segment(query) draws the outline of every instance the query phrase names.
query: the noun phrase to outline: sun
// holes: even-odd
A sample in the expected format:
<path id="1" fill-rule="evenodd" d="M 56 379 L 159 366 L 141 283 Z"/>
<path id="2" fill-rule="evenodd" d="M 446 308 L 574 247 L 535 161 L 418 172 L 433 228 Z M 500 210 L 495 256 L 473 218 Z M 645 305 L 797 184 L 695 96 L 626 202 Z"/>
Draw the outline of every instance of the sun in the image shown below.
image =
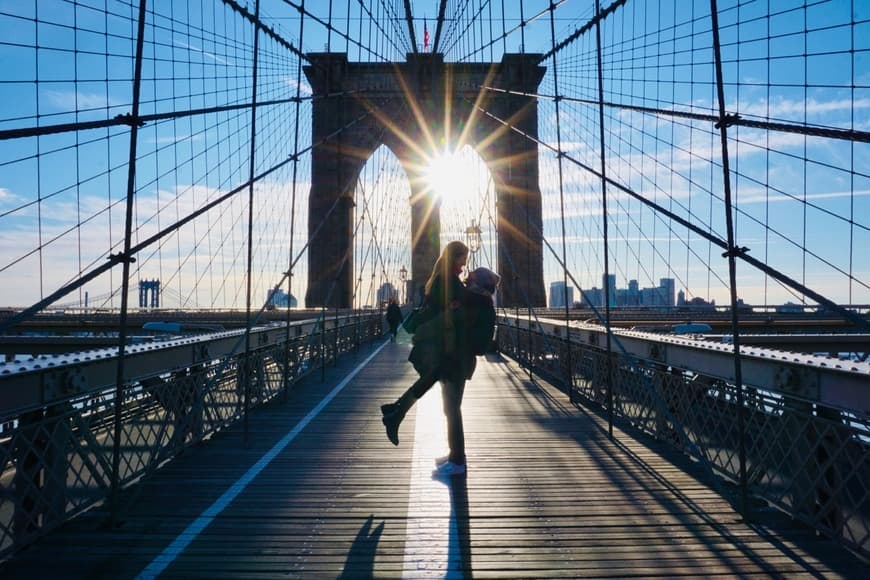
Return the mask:
<path id="1" fill-rule="evenodd" d="M 425 177 L 428 188 L 441 200 L 446 203 L 455 203 L 472 198 L 478 190 L 478 182 L 479 178 L 477 168 L 471 159 L 455 152 L 444 152 L 431 157 L 425 171 Z"/>

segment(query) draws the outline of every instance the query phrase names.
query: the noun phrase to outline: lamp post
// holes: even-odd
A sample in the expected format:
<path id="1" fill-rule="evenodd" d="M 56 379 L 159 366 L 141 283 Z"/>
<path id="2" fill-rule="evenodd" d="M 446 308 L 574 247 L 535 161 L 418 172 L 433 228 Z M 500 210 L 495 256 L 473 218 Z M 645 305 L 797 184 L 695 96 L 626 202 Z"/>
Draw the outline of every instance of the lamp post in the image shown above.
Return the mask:
<path id="1" fill-rule="evenodd" d="M 471 225 L 465 230 L 466 244 L 468 246 L 470 255 L 468 260 L 469 264 L 469 270 L 474 269 L 476 266 L 475 254 L 480 250 L 482 243 L 482 232 L 480 227 L 476 220 L 472 219 Z"/>
<path id="2" fill-rule="evenodd" d="M 400 269 L 399 273 L 402 286 L 401 285 L 402 291 L 402 301 L 403 305 L 406 301 L 407 287 L 407 276 L 408 272 L 404 265 Z"/>

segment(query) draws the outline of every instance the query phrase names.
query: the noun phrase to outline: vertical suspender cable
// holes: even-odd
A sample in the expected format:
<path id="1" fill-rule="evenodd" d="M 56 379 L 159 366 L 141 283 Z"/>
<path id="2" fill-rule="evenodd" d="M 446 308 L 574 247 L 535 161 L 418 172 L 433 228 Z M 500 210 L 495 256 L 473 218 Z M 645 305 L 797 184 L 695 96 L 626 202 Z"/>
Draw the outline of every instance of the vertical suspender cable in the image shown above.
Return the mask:
<path id="1" fill-rule="evenodd" d="M 346 5 L 346 29 L 347 33 L 345 36 L 345 48 L 344 52 L 349 55 L 350 37 L 350 25 L 351 3 L 349 0 Z M 302 42 L 300 37 L 299 45 L 301 49 L 302 45 L 303 46 Z M 303 9 L 304 7 L 304 0 L 302 0 Z"/>
<path id="2" fill-rule="evenodd" d="M 487 2 L 488 9 L 489 31 L 489 50 L 490 56 L 489 58 L 490 62 L 494 62 L 494 57 L 493 53 L 494 49 L 493 36 L 494 38 L 493 27 L 492 6 L 492 2 Z"/>
<path id="3" fill-rule="evenodd" d="M 741 510 L 745 520 L 748 516 L 748 496 L 746 470 L 746 455 L 744 414 L 744 392 L 742 380 L 742 368 L 740 354 L 740 342 L 736 276 L 736 258 L 739 253 L 744 253 L 746 249 L 736 247 L 734 237 L 733 210 L 731 198 L 727 127 L 729 121 L 725 109 L 725 100 L 718 18 L 717 0 L 710 0 L 711 18 L 719 115 L 720 120 L 717 124 L 720 131 L 723 175 L 723 190 L 726 214 L 727 240 L 727 252 L 723 255 L 728 257 L 731 310 L 731 322 L 733 339 L 734 366 L 737 401 L 739 448 L 739 483 L 741 490 Z"/>
<path id="4" fill-rule="evenodd" d="M 502 19 L 501 17 L 502 25 L 502 35 L 501 35 L 503 47 L 503 54 L 507 52 L 507 39 L 506 26 L 505 19 L 506 21 L 505 12 L 505 0 L 502 0 L 501 5 L 501 11 Z"/>
<path id="5" fill-rule="evenodd" d="M 332 23 L 333 1 L 334 0 L 330 0 L 329 3 L 328 15 L 327 36 L 326 52 L 331 52 L 331 39 L 333 27 Z M 304 18 L 304 14 L 300 17 Z"/>
<path id="6" fill-rule="evenodd" d="M 570 316 L 568 300 L 568 283 L 565 215 L 563 176 L 563 153 L 561 147 L 560 100 L 558 77 L 558 69 L 555 46 L 555 3 L 551 0 L 550 5 L 550 19 L 553 72 L 555 97 L 554 99 L 556 124 L 558 176 L 559 184 L 560 213 L 562 240 L 563 281 L 563 297 L 565 313 L 565 356 L 567 371 L 567 386 L 570 401 L 574 403 L 574 387 L 571 360 L 570 327 Z"/>
<path id="7" fill-rule="evenodd" d="M 244 382 L 243 395 L 243 406 L 244 444 L 248 445 L 249 428 L 250 384 L 252 377 L 252 371 L 250 347 L 250 339 L 252 327 L 251 307 L 252 303 L 252 272 L 253 250 L 253 222 L 256 138 L 257 91 L 258 73 L 258 50 L 260 26 L 259 21 L 259 0 L 255 0 L 255 7 L 253 58 L 251 120 L 251 135 L 249 169 L 248 224 L 247 231 L 246 316 L 245 350 L 242 359 L 241 377 Z"/>
<path id="8" fill-rule="evenodd" d="M 606 381 L 608 420 L 608 437 L 613 438 L 613 422 L 614 406 L 612 367 L 612 335 L 610 303 L 611 305 L 610 286 L 609 251 L 607 198 L 607 176 L 605 158 L 604 107 L 603 72 L 601 31 L 600 0 L 596 0 L 595 6 L 596 14 L 595 18 L 599 106 L 599 132 L 600 164 L 602 195 L 602 219 L 604 255 L 604 288 L 606 339 Z"/>
<path id="9" fill-rule="evenodd" d="M 528 352 L 528 367 L 529 379 L 533 380 L 534 362 L 534 348 L 532 328 L 533 313 L 531 301 L 527 295 L 527 309 L 528 313 L 527 322 Z M 526 23 L 524 17 L 524 0 L 520 0 L 520 22 L 521 42 L 520 53 L 525 55 L 525 27 Z M 527 275 L 526 286 L 527 290 L 531 288 L 531 269 L 529 266 L 531 263 L 531 245 L 526 242 L 526 271 Z M 530 234 L 531 230 L 530 217 L 528 209 L 528 203 L 524 211 L 525 219 L 525 236 L 527 240 L 531 239 Z M 520 76 L 521 90 L 525 91 L 525 66 L 520 66 Z M 527 175 L 524 175 L 524 182 L 525 190 L 528 191 Z"/>
<path id="10" fill-rule="evenodd" d="M 290 373 L 290 359 L 289 355 L 290 341 L 290 301 L 292 296 L 294 243 L 295 231 L 295 210 L 299 156 L 299 124 L 301 101 L 301 85 L 302 63 L 301 57 L 297 57 L 294 128 L 293 163 L 291 194 L 290 233 L 287 277 L 288 291 L 284 357 L 285 361 L 284 370 L 284 403 L 288 401 L 291 378 Z M 299 35 L 299 47 L 303 46 L 305 0 L 301 0 Z"/>
<path id="11" fill-rule="evenodd" d="M 525 53 L 525 30 L 526 22 L 524 18 L 524 0 L 520 0 L 519 6 L 520 10 L 520 26 L 521 42 L 520 53 Z"/>
<path id="12" fill-rule="evenodd" d="M 853 140 L 850 144 L 850 192 L 853 192 L 850 196 L 849 229 L 849 277 L 848 300 L 850 305 L 854 304 L 853 299 L 853 288 L 854 282 L 853 273 L 855 252 L 854 251 L 855 229 L 855 144 Z M 855 98 L 856 86 L 855 63 L 858 53 L 856 53 L 856 25 L 854 18 L 850 29 L 851 33 L 850 44 L 850 99 L 850 130 L 855 130 Z M 855 1 L 850 2 L 850 14 L 856 14 Z"/>
<path id="13" fill-rule="evenodd" d="M 358 37 L 361 41 L 363 30 L 362 5 L 360 2 L 359 9 L 359 15 L 357 19 L 359 23 L 358 30 Z M 357 60 L 362 60 L 362 42 L 356 44 L 357 48 Z"/>
<path id="14" fill-rule="evenodd" d="M 122 414 L 124 391 L 125 344 L 127 339 L 127 325 L 130 264 L 133 259 L 130 255 L 132 231 L 133 207 L 135 188 L 139 106 L 142 74 L 142 66 L 146 11 L 146 0 L 140 0 L 139 7 L 132 99 L 130 141 L 128 164 L 124 252 L 116 258 L 122 262 L 122 272 L 121 308 L 119 321 L 118 358 L 114 399 L 113 447 L 111 483 L 111 521 L 113 525 L 117 521 L 118 511 L 118 494 L 120 487 L 120 447 L 122 424 Z"/>

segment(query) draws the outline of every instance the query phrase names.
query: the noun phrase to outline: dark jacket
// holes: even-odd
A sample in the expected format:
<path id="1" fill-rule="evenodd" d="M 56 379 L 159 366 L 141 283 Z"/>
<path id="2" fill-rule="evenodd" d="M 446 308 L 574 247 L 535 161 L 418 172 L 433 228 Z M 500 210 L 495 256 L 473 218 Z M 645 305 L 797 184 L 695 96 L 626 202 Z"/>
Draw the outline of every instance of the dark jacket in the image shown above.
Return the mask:
<path id="1" fill-rule="evenodd" d="M 391 331 L 395 331 L 398 327 L 402 320 L 402 315 L 400 307 L 394 302 L 390 302 L 387 308 L 386 314 L 386 318 L 389 325 L 391 329 Z"/>
<path id="2" fill-rule="evenodd" d="M 447 378 L 447 371 L 451 378 L 455 378 L 458 334 L 458 329 L 461 325 L 462 309 L 462 302 L 464 287 L 457 276 L 450 276 L 446 279 L 438 274 L 431 287 L 430 292 L 424 297 L 423 308 L 418 315 L 418 323 L 412 341 L 414 345 L 409 356 L 409 360 L 421 376 L 437 372 L 439 377 Z"/>
<path id="3" fill-rule="evenodd" d="M 437 370 L 439 378 L 457 381 L 470 379 L 476 367 L 476 354 L 482 354 L 492 338 L 492 331 L 495 320 L 495 313 L 491 296 L 478 294 L 462 285 L 458 278 L 453 276 L 446 288 L 437 279 L 427 299 L 425 320 L 418 326 L 413 338 L 414 345 L 409 358 L 421 376 Z"/>
<path id="4" fill-rule="evenodd" d="M 481 355 L 488 351 L 492 342 L 496 318 L 492 295 L 480 293 L 474 289 L 466 288 L 463 294 L 463 325 L 458 341 L 458 347 L 460 367 L 465 379 L 471 379 L 476 367 L 476 356 Z"/>

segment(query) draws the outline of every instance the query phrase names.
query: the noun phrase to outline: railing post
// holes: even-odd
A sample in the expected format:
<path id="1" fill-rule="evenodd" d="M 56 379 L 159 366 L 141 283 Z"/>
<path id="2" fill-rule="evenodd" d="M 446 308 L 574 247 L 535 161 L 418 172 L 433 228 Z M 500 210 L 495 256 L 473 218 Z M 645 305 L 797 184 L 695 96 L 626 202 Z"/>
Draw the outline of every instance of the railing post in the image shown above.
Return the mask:
<path id="1" fill-rule="evenodd" d="M 340 350 L 341 346 L 340 327 L 339 320 L 339 311 L 338 306 L 336 303 L 335 314 L 335 320 L 334 324 L 335 328 L 334 346 L 333 361 L 333 365 L 337 365 Z"/>
<path id="2" fill-rule="evenodd" d="M 190 379 L 191 399 L 191 403 L 189 413 L 189 430 L 195 441 L 201 441 L 204 435 L 204 396 L 208 386 L 208 380 L 206 372 L 206 365 L 200 364 L 191 367 L 189 375 Z"/>
<path id="3" fill-rule="evenodd" d="M 535 346 L 535 335 L 532 328 L 532 322 L 531 307 L 529 304 L 529 311 L 527 315 L 527 325 L 528 347 L 528 368 L 529 380 L 533 381 Z"/>
<path id="4" fill-rule="evenodd" d="M 354 331 L 354 352 L 357 353 L 359 352 L 360 338 L 360 326 L 361 322 L 360 311 L 357 309 L 354 316 L 355 320 Z"/>
<path id="5" fill-rule="evenodd" d="M 127 325 L 130 264 L 135 259 L 130 255 L 132 244 L 132 229 L 135 186 L 136 165 L 143 53 L 146 13 L 146 0 L 140 0 L 138 18 L 136 48 L 132 94 L 130 141 L 128 163 L 125 226 L 124 249 L 123 254 L 113 257 L 122 263 L 121 309 L 119 318 L 118 357 L 114 398 L 113 445 L 110 501 L 111 521 L 112 526 L 117 522 L 118 510 L 118 495 L 121 483 L 120 464 L 125 375 L 125 351 L 127 336 Z"/>
<path id="6" fill-rule="evenodd" d="M 293 242 L 295 235 L 295 208 L 299 155 L 299 124 L 301 101 L 301 87 L 302 61 L 300 57 L 297 62 L 294 122 L 294 138 L 293 161 L 290 225 L 289 256 L 289 267 L 287 272 L 288 282 L 288 298 L 286 324 L 287 328 L 285 350 L 289 356 L 290 338 L 290 298 L 292 294 L 293 271 L 294 257 L 293 252 L 294 246 Z M 299 45 L 303 46 L 304 34 L 303 36 L 305 18 L 300 16 L 299 35 Z M 285 382 L 284 403 L 288 402 L 290 385 L 293 378 L 288 376 Z M 305 0 L 301 0 L 300 14 L 304 14 L 305 8 Z M 289 364 L 286 368 L 286 373 L 289 373 L 290 367 Z"/>
<path id="7" fill-rule="evenodd" d="M 248 373 L 249 362 L 243 352 L 236 359 L 236 385 L 237 407 L 238 413 L 244 419 L 246 415 L 246 409 L 248 401 L 247 397 Z"/>
<path id="8" fill-rule="evenodd" d="M 721 47 L 719 32 L 717 0 L 711 0 L 710 5 L 719 117 L 718 127 L 720 132 L 723 178 L 723 188 L 727 236 L 727 251 L 722 255 L 728 258 L 731 311 L 731 322 L 733 339 L 734 367 L 738 412 L 739 454 L 739 481 L 741 492 L 741 510 L 744 518 L 749 519 L 748 488 L 746 466 L 745 416 L 744 392 L 740 354 L 740 335 L 736 273 L 736 256 L 746 253 L 747 249 L 736 247 L 733 220 L 733 209 L 731 195 L 727 128 L 730 121 L 725 108 L 724 82 L 722 66 Z"/>
<path id="9" fill-rule="evenodd" d="M 325 301 L 321 308 L 320 325 L 320 350 L 319 348 L 321 375 L 321 382 L 325 382 L 325 366 L 326 362 L 325 357 L 325 343 L 326 321 L 326 310 Z"/>
<path id="10" fill-rule="evenodd" d="M 602 195 L 602 215 L 604 267 L 604 285 L 607 362 L 606 377 L 608 420 L 608 435 L 612 440 L 613 434 L 614 397 L 613 392 L 612 367 L 612 350 L 610 278 L 607 197 L 607 179 L 604 126 L 604 105 L 603 68 L 600 24 L 601 20 L 600 9 L 600 1 L 596 0 L 595 5 L 596 50 L 598 90 L 600 167 Z"/>
<path id="11" fill-rule="evenodd" d="M 563 355 L 566 359 L 564 366 L 566 374 L 570 402 L 574 404 L 573 383 L 573 374 L 571 364 L 571 349 L 568 341 L 570 325 L 570 316 L 568 298 L 567 250 L 563 174 L 563 156 L 561 148 L 561 131 L 560 104 L 561 96 L 559 92 L 558 66 L 556 59 L 555 12 L 556 4 L 551 0 L 549 8 L 550 14 L 551 47 L 552 51 L 552 66 L 554 82 L 554 90 L 555 96 L 554 100 L 556 124 L 557 148 L 559 152 L 557 157 L 560 207 L 560 212 L 563 272 L 563 299 L 565 311 L 565 337 Z"/>
<path id="12" fill-rule="evenodd" d="M 254 37 L 252 67 L 251 133 L 249 155 L 249 169 L 247 243 L 246 294 L 246 323 L 245 344 L 246 378 L 244 394 L 244 430 L 243 442 L 247 446 L 249 438 L 250 383 L 253 373 L 253 367 L 250 363 L 251 351 L 250 338 L 253 324 L 252 315 L 253 237 L 254 193 L 254 186 L 256 163 L 256 137 L 258 66 L 258 60 L 260 29 L 259 20 L 259 0 L 256 0 L 254 18 Z"/>

